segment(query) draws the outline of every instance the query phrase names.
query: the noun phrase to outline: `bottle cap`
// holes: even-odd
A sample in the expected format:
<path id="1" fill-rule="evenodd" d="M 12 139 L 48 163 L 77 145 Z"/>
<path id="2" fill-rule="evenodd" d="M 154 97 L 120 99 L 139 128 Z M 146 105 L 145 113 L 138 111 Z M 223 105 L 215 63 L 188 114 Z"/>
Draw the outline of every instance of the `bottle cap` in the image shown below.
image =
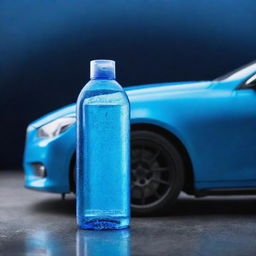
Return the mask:
<path id="1" fill-rule="evenodd" d="M 111 60 L 92 60 L 90 63 L 90 78 L 93 79 L 115 79 L 115 61 Z"/>

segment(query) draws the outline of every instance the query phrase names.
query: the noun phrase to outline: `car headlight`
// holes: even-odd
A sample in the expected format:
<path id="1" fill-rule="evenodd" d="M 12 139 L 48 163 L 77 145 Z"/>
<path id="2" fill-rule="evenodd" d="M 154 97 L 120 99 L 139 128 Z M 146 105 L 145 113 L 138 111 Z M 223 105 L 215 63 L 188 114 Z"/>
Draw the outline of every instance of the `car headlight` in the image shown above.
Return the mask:
<path id="1" fill-rule="evenodd" d="M 38 131 L 37 136 L 41 138 L 52 138 L 57 136 L 64 132 L 71 126 L 76 122 L 76 116 L 74 115 L 71 115 L 67 116 L 61 117 L 51 122 L 50 122 L 43 126 L 38 129 Z"/>

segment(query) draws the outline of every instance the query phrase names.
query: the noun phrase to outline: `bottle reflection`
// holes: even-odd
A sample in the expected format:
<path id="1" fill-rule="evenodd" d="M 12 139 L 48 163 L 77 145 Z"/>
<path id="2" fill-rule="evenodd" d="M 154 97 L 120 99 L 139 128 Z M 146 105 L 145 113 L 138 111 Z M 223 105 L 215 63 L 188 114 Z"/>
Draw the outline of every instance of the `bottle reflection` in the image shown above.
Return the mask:
<path id="1" fill-rule="evenodd" d="M 104 255 L 109 256 L 130 256 L 130 231 L 127 229 L 123 230 L 107 231 L 100 231 L 78 230 L 77 233 L 76 247 L 77 253 L 76 251 L 77 256 L 100 256 Z"/>

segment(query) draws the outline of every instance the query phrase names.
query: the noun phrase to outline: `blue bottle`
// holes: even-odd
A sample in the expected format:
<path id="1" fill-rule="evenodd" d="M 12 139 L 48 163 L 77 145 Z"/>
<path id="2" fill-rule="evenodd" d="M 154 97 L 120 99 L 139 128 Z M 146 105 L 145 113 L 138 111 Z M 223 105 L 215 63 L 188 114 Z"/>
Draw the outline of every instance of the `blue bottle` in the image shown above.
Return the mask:
<path id="1" fill-rule="evenodd" d="M 115 80 L 115 62 L 110 60 L 95 60 L 90 62 L 91 66 L 90 80 L 82 90 L 78 98 L 77 105 L 77 201 L 77 223 L 80 228 L 85 229 L 120 229 L 128 227 L 130 222 L 130 111 L 128 98 L 124 90 Z"/>

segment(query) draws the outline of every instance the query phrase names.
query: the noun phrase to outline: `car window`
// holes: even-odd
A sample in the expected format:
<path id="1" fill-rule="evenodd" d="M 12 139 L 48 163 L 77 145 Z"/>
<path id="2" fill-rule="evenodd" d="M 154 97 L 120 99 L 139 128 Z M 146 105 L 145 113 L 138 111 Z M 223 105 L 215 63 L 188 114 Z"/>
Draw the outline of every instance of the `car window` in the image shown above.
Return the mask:
<path id="1" fill-rule="evenodd" d="M 256 61 L 253 62 L 248 64 L 240 68 L 228 73 L 228 74 L 225 75 L 215 79 L 215 81 L 224 81 L 237 80 L 247 76 L 248 75 L 249 75 L 255 71 L 256 73 Z"/>
<path id="2" fill-rule="evenodd" d="M 244 88 L 248 88 L 255 87 L 256 81 L 256 73 L 248 79 L 244 84 Z"/>

